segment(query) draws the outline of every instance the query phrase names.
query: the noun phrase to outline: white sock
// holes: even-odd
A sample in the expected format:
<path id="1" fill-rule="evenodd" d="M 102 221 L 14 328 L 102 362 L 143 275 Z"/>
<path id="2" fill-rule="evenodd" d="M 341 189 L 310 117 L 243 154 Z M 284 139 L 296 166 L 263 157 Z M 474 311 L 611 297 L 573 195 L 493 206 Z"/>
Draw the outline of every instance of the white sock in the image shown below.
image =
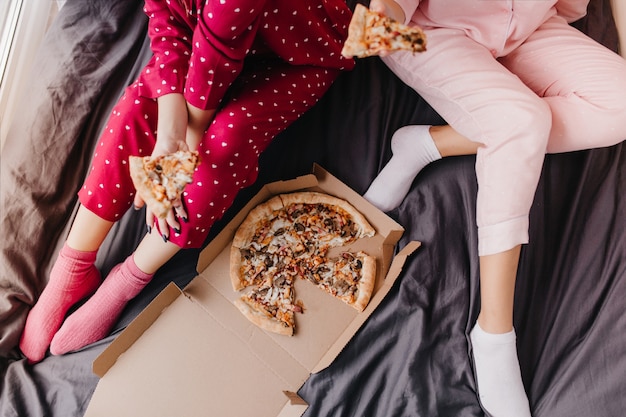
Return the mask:
<path id="1" fill-rule="evenodd" d="M 470 333 L 479 396 L 482 406 L 494 417 L 531 417 L 527 395 L 524 390 L 516 347 L 516 335 L 514 330 L 503 334 L 494 334 L 485 332 L 477 323 Z"/>
<path id="2" fill-rule="evenodd" d="M 430 126 L 422 125 L 409 125 L 398 129 L 394 134 L 391 141 L 392 157 L 388 163 L 373 181 L 364 195 L 365 199 L 383 211 L 389 211 L 399 206 L 408 192 L 415 177 L 427 164 L 442 158 L 429 132 Z"/>

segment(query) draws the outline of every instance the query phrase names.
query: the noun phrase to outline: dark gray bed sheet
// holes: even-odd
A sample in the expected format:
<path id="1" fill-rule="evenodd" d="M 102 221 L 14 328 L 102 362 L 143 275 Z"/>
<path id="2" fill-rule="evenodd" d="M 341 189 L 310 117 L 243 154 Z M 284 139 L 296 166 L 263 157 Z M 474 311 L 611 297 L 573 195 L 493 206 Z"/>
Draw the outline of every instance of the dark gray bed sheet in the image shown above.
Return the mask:
<path id="1" fill-rule="evenodd" d="M 626 405 L 626 319 L 623 301 L 626 295 L 626 144 L 605 149 L 548 156 L 531 214 L 531 244 L 524 246 L 517 288 L 515 317 L 523 376 L 536 417 L 622 416 Z M 398 247 L 414 239 L 424 244 L 410 259 L 390 294 L 329 368 L 311 377 L 299 392 L 311 405 L 305 416 L 483 416 L 475 395 L 466 335 L 478 312 L 478 261 L 476 249 L 474 157 L 460 157 L 435 162 L 420 174 L 403 204 L 389 214 L 407 229 Z M 408 123 L 443 123 L 433 110 L 388 71 L 378 59 L 359 60 L 356 70 L 341 77 L 320 103 L 279 137 L 262 156 L 258 183 L 241 192 L 232 208 L 213 230 L 212 237 L 245 203 L 263 183 L 307 173 L 316 161 L 361 194 L 390 156 L 389 140 L 394 130 Z M 71 175 L 78 160 L 87 159 L 93 138 L 123 85 L 133 78 L 132 62 L 146 59 L 146 45 L 134 26 L 119 26 L 119 22 L 143 22 L 136 2 L 96 2 L 82 15 L 82 0 L 69 0 L 66 16 L 75 16 L 70 37 L 47 41 L 54 45 L 89 44 L 94 38 L 81 38 L 95 22 L 110 19 L 113 33 L 129 29 L 125 47 L 112 41 L 111 51 L 97 57 L 105 71 L 96 76 L 100 82 L 63 100 L 83 100 L 96 109 L 93 116 L 67 111 L 54 119 L 73 128 L 54 132 L 53 140 L 63 140 L 66 131 L 69 143 L 50 148 L 80 148 L 79 156 L 70 151 L 66 168 L 55 171 L 64 198 L 50 197 L 54 211 L 34 210 L 46 225 L 35 229 L 1 229 L 35 241 L 31 247 L 23 243 L 18 258 L 7 243 L 2 246 L 3 259 L 25 259 L 10 266 L 24 268 L 30 274 L 25 282 L 18 281 L 19 302 L 29 304 L 44 284 L 35 277 L 46 276 L 45 270 L 72 213 L 74 190 L 84 174 Z M 198 251 L 182 251 L 159 272 L 151 284 L 128 306 L 111 336 L 76 353 L 48 358 L 33 367 L 14 359 L 4 359 L 0 384 L 0 416 L 81 416 L 98 381 L 91 371 L 91 362 L 170 280 L 183 287 L 194 275 Z M 98 257 L 103 274 L 132 251 L 144 232 L 142 212 L 130 212 L 119 222 Z M 24 114 L 25 120 L 35 120 L 62 109 L 44 99 L 39 110 Z M 66 82 L 78 83 L 84 75 L 66 76 L 59 64 L 54 73 Z M 606 1 L 597 9 L 606 18 Z M 2 321 L 1 336 L 10 334 Z M 41 203 L 35 194 L 27 204 Z M 24 136 L 32 143 L 38 135 Z M 2 274 L 0 284 L 8 282 Z"/>
<path id="2" fill-rule="evenodd" d="M 81 184 L 90 161 L 94 139 L 106 120 L 112 102 L 119 96 L 121 88 L 126 85 L 145 37 L 146 19 L 141 10 L 142 3 L 121 0 L 93 2 L 69 0 L 53 23 L 34 62 L 30 85 L 21 96 L 15 118 L 7 123 L 8 135 L 2 153 L 0 199 L 0 226 L 4 237 L 0 241 L 0 357 L 10 357 L 21 332 L 28 310 L 46 283 L 51 261 L 57 252 L 57 241 L 61 238 L 71 217 L 77 189 Z"/>

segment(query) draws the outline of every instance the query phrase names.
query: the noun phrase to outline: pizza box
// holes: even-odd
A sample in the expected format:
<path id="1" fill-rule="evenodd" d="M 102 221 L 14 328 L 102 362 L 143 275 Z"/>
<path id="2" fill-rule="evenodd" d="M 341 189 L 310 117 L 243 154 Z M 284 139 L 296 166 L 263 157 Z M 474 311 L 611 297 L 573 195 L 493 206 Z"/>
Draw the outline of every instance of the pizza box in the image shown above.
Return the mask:
<path id="1" fill-rule="evenodd" d="M 419 242 L 412 242 L 394 256 L 396 244 L 403 232 L 403 228 L 321 167 L 315 164 L 313 173 L 295 179 L 267 184 L 201 253 L 198 263 L 199 274 L 182 290 L 172 283 L 160 293 L 94 362 L 93 369 L 100 379 L 86 412 L 85 417 L 186 416 L 273 417 L 302 416 L 308 405 L 297 393 L 309 376 L 328 367 L 389 291 L 400 272 L 406 258 L 419 247 Z M 365 310 L 361 313 L 304 280 L 295 280 L 296 297 L 304 303 L 304 314 L 296 314 L 296 330 L 294 336 L 283 336 L 263 331 L 245 318 L 232 303 L 240 294 L 233 291 L 229 276 L 229 256 L 230 244 L 237 228 L 251 209 L 274 195 L 299 190 L 320 191 L 346 199 L 365 215 L 377 232 L 375 236 L 357 241 L 343 249 L 366 251 L 377 258 L 377 276 L 374 294 Z"/>

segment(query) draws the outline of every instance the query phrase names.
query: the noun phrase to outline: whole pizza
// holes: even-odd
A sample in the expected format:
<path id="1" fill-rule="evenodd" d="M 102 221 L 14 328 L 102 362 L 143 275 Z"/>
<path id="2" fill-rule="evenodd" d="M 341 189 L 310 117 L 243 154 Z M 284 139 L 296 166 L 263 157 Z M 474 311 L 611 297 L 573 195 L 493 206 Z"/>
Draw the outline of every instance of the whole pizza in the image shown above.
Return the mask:
<path id="1" fill-rule="evenodd" d="M 295 328 L 295 314 L 303 311 L 303 304 L 295 298 L 294 283 L 298 278 L 307 280 L 334 297 L 361 311 L 367 306 L 373 291 L 376 275 L 376 259 L 362 251 L 354 252 L 345 251 L 332 258 L 327 255 L 331 248 L 344 246 L 361 238 L 373 236 L 376 232 L 363 215 L 345 200 L 323 193 L 306 191 L 277 195 L 252 209 L 237 230 L 232 243 L 230 258 L 230 276 L 234 291 L 247 290 L 235 303 L 244 316 L 263 329 L 283 335 L 292 335 Z"/>

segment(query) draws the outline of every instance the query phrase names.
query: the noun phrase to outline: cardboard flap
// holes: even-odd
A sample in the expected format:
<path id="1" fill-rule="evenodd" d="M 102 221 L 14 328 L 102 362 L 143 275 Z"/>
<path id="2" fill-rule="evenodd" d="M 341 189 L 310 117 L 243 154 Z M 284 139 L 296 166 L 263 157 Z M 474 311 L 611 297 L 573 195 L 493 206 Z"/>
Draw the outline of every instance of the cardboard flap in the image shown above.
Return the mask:
<path id="1" fill-rule="evenodd" d="M 238 320 L 233 306 L 213 289 L 205 285 L 202 296 L 214 307 L 210 312 L 193 298 L 187 296 L 174 287 L 178 294 L 134 344 L 117 357 L 117 361 L 100 381 L 85 415 L 91 417 L 109 416 L 124 417 L 147 416 L 226 416 L 277 415 L 293 401 L 301 405 L 295 398 L 287 398 L 282 390 L 293 392 L 301 386 L 309 373 L 286 354 L 273 350 L 269 353 L 267 336 L 255 328 L 247 327 L 251 332 L 242 331 L 227 319 Z M 266 414 L 258 413 L 260 405 Z"/>
<path id="2" fill-rule="evenodd" d="M 389 269 L 388 276 L 399 276 L 402 269 L 405 263 L 407 258 L 411 255 L 421 246 L 421 242 L 417 241 L 411 241 L 401 250 L 398 253 L 394 258 Z"/>
<path id="3" fill-rule="evenodd" d="M 283 391 L 284 393 L 287 397 L 292 405 L 308 405 L 297 393 L 290 391 Z"/>
<path id="4" fill-rule="evenodd" d="M 318 178 L 313 174 L 308 174 L 289 180 L 277 181 L 266 185 L 265 188 L 273 195 L 291 192 L 297 189 L 304 189 L 314 187 L 318 185 Z"/>
<path id="5" fill-rule="evenodd" d="M 139 316 L 135 318 L 119 336 L 105 349 L 103 353 L 96 358 L 92 365 L 93 372 L 100 377 L 103 377 L 106 373 L 114 364 L 119 356 L 123 353 L 140 338 L 143 333 L 155 322 L 163 310 L 175 300 L 182 292 L 175 283 L 170 283 L 146 308 Z"/>

